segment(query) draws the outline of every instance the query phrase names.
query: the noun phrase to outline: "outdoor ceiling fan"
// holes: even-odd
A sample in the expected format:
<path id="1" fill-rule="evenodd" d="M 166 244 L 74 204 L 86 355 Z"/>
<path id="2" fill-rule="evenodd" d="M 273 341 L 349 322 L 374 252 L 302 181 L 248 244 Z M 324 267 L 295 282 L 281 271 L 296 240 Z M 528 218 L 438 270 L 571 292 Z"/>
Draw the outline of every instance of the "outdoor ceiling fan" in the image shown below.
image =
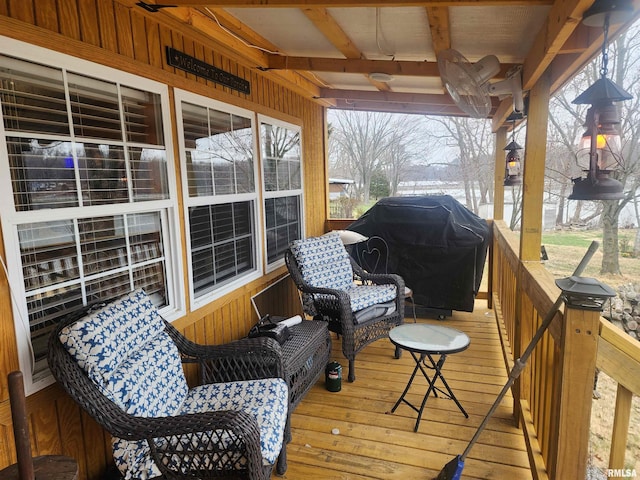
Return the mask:
<path id="1" fill-rule="evenodd" d="M 505 79 L 492 83 L 488 83 L 500 70 L 500 64 L 498 58 L 494 55 L 487 55 L 475 63 L 471 63 L 459 51 L 452 49 L 442 50 L 437 55 L 439 72 L 444 86 L 458 107 L 473 118 L 486 118 L 491 110 L 491 95 L 503 96 L 510 94 L 513 98 L 513 110 L 517 113 L 522 113 L 524 109 L 521 74 L 522 66 L 515 66 L 508 71 Z"/>

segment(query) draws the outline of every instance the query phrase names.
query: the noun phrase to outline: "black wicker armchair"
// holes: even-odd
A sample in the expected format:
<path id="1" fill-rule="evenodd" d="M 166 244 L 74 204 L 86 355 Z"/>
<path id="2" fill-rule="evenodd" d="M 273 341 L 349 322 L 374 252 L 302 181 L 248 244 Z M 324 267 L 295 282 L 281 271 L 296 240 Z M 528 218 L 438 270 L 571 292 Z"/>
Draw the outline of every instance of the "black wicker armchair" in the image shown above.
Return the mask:
<path id="1" fill-rule="evenodd" d="M 113 310 L 109 304 L 82 316 L 73 315 L 58 326 L 49 339 L 49 366 L 55 378 L 74 400 L 113 437 L 114 459 L 121 472 L 128 472 L 132 478 L 193 479 L 226 478 L 269 479 L 276 459 L 283 464 L 277 469 L 286 471 L 286 456 L 284 433 L 288 403 L 288 389 L 282 378 L 281 361 L 273 353 L 269 339 L 262 338 L 216 346 L 203 346 L 191 342 L 158 316 L 143 291 L 138 290 L 115 301 L 121 305 Z M 226 383 L 199 386 L 189 389 L 182 373 L 181 362 L 225 366 Z M 154 339 L 131 350 L 126 346 L 151 335 Z M 166 378 L 181 377 L 177 382 L 158 387 Z M 116 346 L 112 349 L 102 350 L 105 338 Z M 171 362 L 174 353 L 179 356 L 177 368 Z M 134 312 L 141 320 L 131 320 L 132 304 Z M 153 364 L 156 351 L 160 365 Z M 118 365 L 112 369 L 114 357 Z M 151 316 L 153 325 L 147 325 Z M 157 378 L 153 376 L 157 366 Z"/>
<path id="2" fill-rule="evenodd" d="M 328 321 L 329 330 L 342 336 L 342 350 L 349 363 L 348 381 L 355 381 L 355 359 L 358 352 L 367 345 L 379 339 L 387 337 L 390 329 L 404 322 L 404 281 L 400 276 L 393 274 L 370 274 L 361 269 L 348 255 L 337 233 L 330 233 L 319 237 L 315 237 L 293 242 L 285 253 L 285 261 L 292 278 L 302 294 L 305 313 L 314 317 L 314 319 Z M 396 348 L 394 357 L 399 358 L 401 352 Z"/>

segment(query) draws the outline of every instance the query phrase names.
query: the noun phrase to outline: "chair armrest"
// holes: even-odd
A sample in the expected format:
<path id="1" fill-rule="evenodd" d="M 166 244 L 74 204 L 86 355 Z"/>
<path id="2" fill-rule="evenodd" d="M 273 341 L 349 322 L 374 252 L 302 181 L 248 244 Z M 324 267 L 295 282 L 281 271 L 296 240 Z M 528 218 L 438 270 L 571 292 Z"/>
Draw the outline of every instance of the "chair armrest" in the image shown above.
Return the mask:
<path id="1" fill-rule="evenodd" d="M 204 345 L 193 342 L 182 335 L 170 324 L 165 321 L 165 328 L 177 346 L 181 354 L 183 363 L 197 363 L 200 368 L 200 380 L 202 384 L 270 378 L 284 378 L 284 368 L 282 360 L 282 350 L 277 341 L 268 337 L 245 338 L 224 344 L 218 345 Z"/>
<path id="2" fill-rule="evenodd" d="M 242 411 L 229 410 L 213 411 L 161 417 L 144 417 L 127 414 L 120 410 L 122 422 L 122 428 L 117 428 L 110 433 L 114 436 L 129 441 L 142 440 L 183 435 L 200 434 L 214 430 L 226 430 L 240 432 L 244 430 L 249 431 L 244 425 L 254 426 L 257 430 L 257 421 L 250 415 Z"/>
<path id="3" fill-rule="evenodd" d="M 354 272 L 354 276 L 360 279 L 363 283 L 368 282 L 375 284 L 395 284 L 399 292 L 403 292 L 405 286 L 404 279 L 400 275 L 394 274 L 373 274 L 363 270 L 352 258 L 351 260 L 352 268 Z"/>

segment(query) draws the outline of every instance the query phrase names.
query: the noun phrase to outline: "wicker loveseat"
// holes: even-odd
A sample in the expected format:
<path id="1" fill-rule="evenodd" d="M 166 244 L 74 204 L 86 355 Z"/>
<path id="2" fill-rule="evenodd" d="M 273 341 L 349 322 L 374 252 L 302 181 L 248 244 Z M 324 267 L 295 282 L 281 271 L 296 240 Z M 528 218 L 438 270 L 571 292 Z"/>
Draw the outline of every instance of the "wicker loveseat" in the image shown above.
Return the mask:
<path id="1" fill-rule="evenodd" d="M 49 364 L 53 375 L 74 400 L 113 436 L 114 461 L 126 479 L 137 478 L 193 479 L 228 478 L 268 479 L 280 454 L 286 469 L 285 432 L 289 399 L 288 388 L 282 377 L 281 360 L 274 355 L 267 338 L 256 338 L 238 345 L 202 346 L 189 341 L 160 317 L 144 292 L 137 290 L 78 318 L 74 316 L 62 322 L 52 334 L 49 341 Z M 224 383 L 205 384 L 189 389 L 180 362 L 227 366 Z"/>
<path id="2" fill-rule="evenodd" d="M 355 359 L 358 352 L 367 345 L 379 339 L 386 338 L 390 329 L 404 322 L 404 296 L 405 286 L 402 278 L 394 274 L 370 274 L 361 269 L 349 256 L 337 233 L 332 232 L 322 236 L 293 241 L 285 253 L 285 261 L 292 278 L 302 295 L 305 313 L 319 320 L 327 321 L 329 330 L 342 335 L 342 350 L 349 363 L 348 381 L 355 381 Z M 397 347 L 394 352 L 397 359 L 401 354 Z"/>

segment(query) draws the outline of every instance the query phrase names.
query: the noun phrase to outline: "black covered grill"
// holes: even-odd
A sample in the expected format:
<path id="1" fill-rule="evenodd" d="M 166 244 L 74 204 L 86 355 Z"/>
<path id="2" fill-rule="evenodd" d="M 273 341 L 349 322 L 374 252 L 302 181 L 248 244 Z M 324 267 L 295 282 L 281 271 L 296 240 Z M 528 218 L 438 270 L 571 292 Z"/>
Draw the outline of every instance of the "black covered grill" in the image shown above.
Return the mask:
<path id="1" fill-rule="evenodd" d="M 391 197 L 380 200 L 347 228 L 369 237 L 378 236 L 385 240 L 389 247 L 388 271 L 402 276 L 406 284 L 413 290 L 415 303 L 431 309 L 473 311 L 475 297 L 480 287 L 491 232 L 485 220 L 477 216 L 449 195 L 414 197 Z"/>

